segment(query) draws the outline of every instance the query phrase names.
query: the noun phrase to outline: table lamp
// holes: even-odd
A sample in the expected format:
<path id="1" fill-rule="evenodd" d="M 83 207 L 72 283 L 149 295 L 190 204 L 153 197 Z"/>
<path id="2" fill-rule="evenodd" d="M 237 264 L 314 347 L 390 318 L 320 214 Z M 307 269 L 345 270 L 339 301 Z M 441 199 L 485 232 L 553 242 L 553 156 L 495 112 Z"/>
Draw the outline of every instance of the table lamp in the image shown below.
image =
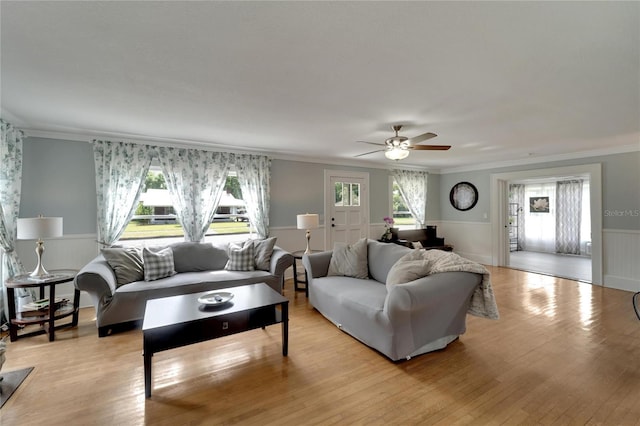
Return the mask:
<path id="1" fill-rule="evenodd" d="M 306 229 L 306 237 L 307 243 L 306 247 L 305 254 L 311 254 L 310 243 L 310 229 L 315 229 L 319 227 L 319 214 L 306 214 L 301 214 L 297 215 L 297 229 Z"/>
<path id="2" fill-rule="evenodd" d="M 49 275 L 42 264 L 42 255 L 44 251 L 44 244 L 43 239 L 61 237 L 63 236 L 63 221 L 62 217 L 44 217 L 40 216 L 36 218 L 17 218 L 17 238 L 21 240 L 38 240 L 35 251 L 37 255 L 37 265 L 34 271 L 29 274 L 32 278 L 43 278 Z"/>

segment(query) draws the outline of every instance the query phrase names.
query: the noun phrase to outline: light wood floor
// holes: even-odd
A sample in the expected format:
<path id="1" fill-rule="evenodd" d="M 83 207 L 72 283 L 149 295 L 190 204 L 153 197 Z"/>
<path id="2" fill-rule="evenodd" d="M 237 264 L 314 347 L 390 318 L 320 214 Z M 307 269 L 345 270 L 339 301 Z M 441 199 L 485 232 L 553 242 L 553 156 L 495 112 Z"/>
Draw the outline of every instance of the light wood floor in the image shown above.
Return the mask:
<path id="1" fill-rule="evenodd" d="M 156 354 L 153 362 L 154 386 L 152 399 L 145 400 L 144 393 L 141 330 L 135 330 L 99 339 L 92 319 L 93 309 L 83 309 L 78 328 L 59 332 L 56 342 L 49 343 L 44 335 L 9 343 L 4 371 L 32 366 L 36 368 L 0 411 L 0 425 L 141 425 L 278 424 L 295 425 L 318 424 L 475 424 L 592 424 L 623 425 L 640 424 L 640 323 L 632 310 L 631 293 L 504 268 L 490 268 L 501 317 L 497 322 L 468 316 L 467 333 L 444 350 L 420 356 L 406 362 L 394 363 L 337 329 L 310 307 L 303 293 L 293 293 L 291 281 L 287 283 L 286 296 L 291 299 L 289 357 L 281 357 L 280 325 Z"/>

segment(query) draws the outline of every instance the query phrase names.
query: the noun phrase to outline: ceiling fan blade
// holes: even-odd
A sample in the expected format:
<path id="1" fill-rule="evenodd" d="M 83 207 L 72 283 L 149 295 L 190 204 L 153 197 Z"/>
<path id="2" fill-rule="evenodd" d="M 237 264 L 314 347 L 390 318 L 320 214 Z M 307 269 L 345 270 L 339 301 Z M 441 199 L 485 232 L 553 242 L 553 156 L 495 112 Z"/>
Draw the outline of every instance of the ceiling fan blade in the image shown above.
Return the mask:
<path id="1" fill-rule="evenodd" d="M 437 136 L 436 134 L 429 132 L 422 134 L 409 139 L 409 144 L 414 145 L 418 143 L 426 140 L 431 139 Z"/>
<path id="2" fill-rule="evenodd" d="M 357 143 L 361 143 L 373 145 L 380 146 L 386 146 L 385 144 L 381 143 L 377 143 L 365 141 L 356 141 Z"/>
<path id="3" fill-rule="evenodd" d="M 385 151 L 383 150 L 376 150 L 374 151 L 368 152 L 361 154 L 356 155 L 353 157 L 359 157 L 375 153 Z"/>
<path id="4" fill-rule="evenodd" d="M 448 150 L 452 147 L 451 146 L 445 145 L 417 145 L 413 146 L 409 146 L 408 149 L 417 150 Z"/>

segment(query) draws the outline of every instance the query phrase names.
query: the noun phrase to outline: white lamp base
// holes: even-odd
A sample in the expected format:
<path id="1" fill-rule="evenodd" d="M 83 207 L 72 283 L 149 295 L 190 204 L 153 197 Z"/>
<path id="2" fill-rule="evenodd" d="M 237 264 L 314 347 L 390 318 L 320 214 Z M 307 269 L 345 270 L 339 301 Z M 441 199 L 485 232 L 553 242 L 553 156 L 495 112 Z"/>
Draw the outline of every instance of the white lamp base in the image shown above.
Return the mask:
<path id="1" fill-rule="evenodd" d="M 44 244 L 42 240 L 38 240 L 37 245 L 35 251 L 37 255 L 37 264 L 35 270 L 29 274 L 30 277 L 35 278 L 44 278 L 50 276 L 50 275 L 42 265 L 42 255 L 44 251 Z"/>
<path id="2" fill-rule="evenodd" d="M 310 230 L 306 230 L 306 238 L 307 242 L 306 249 L 304 253 L 305 254 L 311 254 L 312 252 L 310 248 Z"/>

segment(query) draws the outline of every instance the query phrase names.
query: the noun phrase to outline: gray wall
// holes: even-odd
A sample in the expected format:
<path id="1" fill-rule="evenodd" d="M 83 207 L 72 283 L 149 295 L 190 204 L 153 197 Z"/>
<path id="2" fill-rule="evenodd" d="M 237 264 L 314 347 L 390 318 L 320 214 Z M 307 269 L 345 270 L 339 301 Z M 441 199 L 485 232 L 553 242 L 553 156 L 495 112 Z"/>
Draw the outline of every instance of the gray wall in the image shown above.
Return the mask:
<path id="1" fill-rule="evenodd" d="M 441 217 L 451 220 L 486 222 L 490 221 L 489 217 L 485 219 L 484 213 L 490 213 L 490 174 L 551 168 L 600 163 L 602 167 L 603 228 L 608 229 L 635 230 L 640 229 L 640 152 L 626 153 L 551 162 L 522 166 L 505 167 L 488 170 L 444 174 L 440 176 L 441 182 L 440 202 L 441 206 Z M 449 193 L 453 185 L 461 181 L 468 181 L 474 184 L 479 192 L 478 204 L 471 210 L 464 212 L 457 211 L 449 204 Z"/>
<path id="2" fill-rule="evenodd" d="M 64 234 L 92 234 L 96 232 L 96 207 L 95 174 L 92 146 L 89 142 L 46 139 L 29 137 L 24 140 L 24 163 L 20 217 L 31 217 L 39 214 L 64 217 Z M 382 222 L 382 218 L 389 214 L 389 171 L 381 169 L 372 169 L 282 160 L 273 160 L 271 186 L 271 226 L 276 227 L 296 226 L 296 214 L 307 212 L 324 212 L 324 173 L 325 169 L 369 172 L 370 184 L 370 216 L 373 223 Z M 439 177 L 435 175 L 429 180 L 429 197 L 437 201 L 428 210 L 428 218 L 434 220 L 439 217 L 438 188 Z"/>
<path id="3" fill-rule="evenodd" d="M 20 217 L 34 217 L 40 214 L 46 216 L 63 217 L 64 234 L 94 234 L 96 230 L 96 205 L 95 172 L 92 147 L 88 142 L 69 141 L 35 138 L 25 138 L 23 145 L 23 172 Z"/>
<path id="4" fill-rule="evenodd" d="M 389 215 L 389 171 L 381 169 L 371 169 L 284 160 L 273 160 L 271 178 L 271 202 L 270 225 L 274 227 L 296 226 L 296 215 L 307 212 L 323 214 L 324 210 L 324 170 L 340 170 L 369 173 L 370 195 L 370 222 L 375 223 L 382 223 L 383 217 Z"/>
<path id="5" fill-rule="evenodd" d="M 490 174 L 495 173 L 548 168 L 584 164 L 601 163 L 603 174 L 603 227 L 610 229 L 640 229 L 640 152 L 628 153 L 478 171 L 429 175 L 427 221 L 447 220 L 456 221 L 489 222 L 490 202 L 489 197 Z M 20 217 L 33 217 L 39 214 L 64 217 L 64 234 L 83 234 L 96 232 L 95 173 L 91 143 L 35 138 L 25 138 L 24 147 L 24 167 Z M 324 212 L 323 187 L 325 169 L 367 172 L 370 176 L 370 216 L 373 223 L 382 222 L 382 217 L 388 214 L 389 198 L 389 174 L 388 170 L 351 167 L 283 160 L 272 160 L 271 226 L 276 227 L 296 226 L 296 214 L 306 212 Z M 461 181 L 472 182 L 480 192 L 477 206 L 466 212 L 457 211 L 449 204 L 449 192 L 452 186 Z"/>

